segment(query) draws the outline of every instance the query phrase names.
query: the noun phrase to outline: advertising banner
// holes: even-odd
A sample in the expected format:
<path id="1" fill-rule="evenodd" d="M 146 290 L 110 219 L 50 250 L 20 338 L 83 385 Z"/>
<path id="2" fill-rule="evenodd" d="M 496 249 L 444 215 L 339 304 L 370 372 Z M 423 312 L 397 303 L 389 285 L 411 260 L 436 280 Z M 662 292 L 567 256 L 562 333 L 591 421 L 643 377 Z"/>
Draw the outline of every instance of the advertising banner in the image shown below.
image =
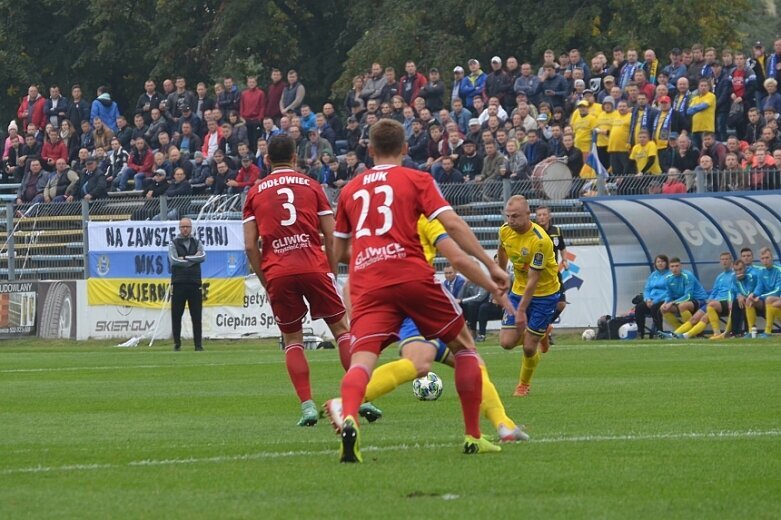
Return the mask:
<path id="1" fill-rule="evenodd" d="M 36 330 L 37 286 L 37 282 L 0 282 L 0 339 L 34 335 Z"/>
<path id="2" fill-rule="evenodd" d="M 89 305 L 114 305 L 147 308 L 159 308 L 160 302 L 164 300 L 171 276 L 171 268 L 168 256 L 168 248 L 178 233 L 178 221 L 122 221 L 118 222 L 90 222 L 88 230 L 89 260 L 89 278 L 87 284 L 87 297 Z M 204 306 L 242 306 L 244 291 L 244 278 L 249 272 L 244 250 L 243 225 L 241 221 L 194 221 L 192 234 L 202 242 L 207 259 L 201 264 Z"/>
<path id="3" fill-rule="evenodd" d="M 38 336 L 43 338 L 72 339 L 77 339 L 77 324 L 78 294 L 76 281 L 49 281 L 37 283 L 37 328 Z"/>

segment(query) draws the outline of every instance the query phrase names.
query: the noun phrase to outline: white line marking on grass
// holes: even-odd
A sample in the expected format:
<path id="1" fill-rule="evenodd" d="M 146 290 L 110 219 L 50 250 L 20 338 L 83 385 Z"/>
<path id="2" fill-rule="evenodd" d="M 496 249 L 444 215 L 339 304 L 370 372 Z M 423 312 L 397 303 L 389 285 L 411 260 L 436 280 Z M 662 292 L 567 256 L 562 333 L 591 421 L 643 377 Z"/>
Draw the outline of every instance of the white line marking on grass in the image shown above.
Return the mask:
<path id="1" fill-rule="evenodd" d="M 125 464 L 96 463 L 92 464 L 74 464 L 58 466 L 44 466 L 40 465 L 20 468 L 11 468 L 0 471 L 0 475 L 5 475 L 96 470 L 101 469 L 114 469 L 126 467 L 146 467 L 237 462 L 284 458 L 322 456 L 334 456 L 337 452 L 336 445 L 333 449 L 315 450 L 295 450 L 279 452 L 261 452 L 232 455 L 221 455 L 209 457 L 196 457 L 165 459 L 147 459 L 131 461 Z M 741 438 L 776 437 L 781 435 L 781 430 L 747 430 L 742 431 L 691 432 L 677 433 L 565 436 L 542 437 L 531 440 L 529 444 L 550 443 L 577 443 L 623 441 L 710 439 Z M 428 449 L 454 449 L 458 443 L 417 443 L 382 446 L 370 446 L 362 448 L 362 452 L 381 452 L 423 448 Z"/>
<path id="2" fill-rule="evenodd" d="M 183 364 L 179 363 L 163 364 L 127 365 L 101 366 L 65 367 L 34 368 L 14 369 L 0 369 L 0 373 L 28 373 L 61 372 L 92 371 L 103 371 L 118 370 L 139 369 L 178 368 L 201 367 L 243 366 L 270 365 L 282 364 L 284 360 L 278 360 L 274 361 L 263 361 L 240 363 L 205 363 Z M 310 364 L 315 363 L 328 361 L 330 360 L 309 360 Z"/>

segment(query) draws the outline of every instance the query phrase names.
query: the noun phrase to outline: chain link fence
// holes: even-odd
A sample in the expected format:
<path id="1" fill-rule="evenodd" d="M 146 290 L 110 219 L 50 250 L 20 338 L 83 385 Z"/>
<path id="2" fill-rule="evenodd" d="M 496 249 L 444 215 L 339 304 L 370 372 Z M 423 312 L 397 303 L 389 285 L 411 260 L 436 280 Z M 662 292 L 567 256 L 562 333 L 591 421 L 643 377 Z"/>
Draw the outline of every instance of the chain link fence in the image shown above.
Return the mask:
<path id="1" fill-rule="evenodd" d="M 755 168 L 746 170 L 687 171 L 682 173 L 628 175 L 589 179 L 573 178 L 568 175 L 538 175 L 522 180 L 496 180 L 439 185 L 443 195 L 471 227 L 485 249 L 494 251 L 498 246 L 498 229 L 503 222 L 503 206 L 512 195 L 525 195 L 533 212 L 542 205 L 550 207 L 553 224 L 558 225 L 569 245 L 597 245 L 600 240 L 596 225 L 582 203 L 583 197 L 691 193 L 781 189 L 781 172 L 774 168 Z M 241 220 L 245 195 L 241 194 L 217 196 L 199 195 L 188 197 L 147 199 L 137 192 L 120 192 L 101 200 L 64 203 L 45 203 L 18 205 L 8 202 L 0 206 L 0 275 L 7 280 L 54 279 L 78 279 L 86 277 L 86 230 L 89 221 L 150 220 L 175 220 L 186 216 L 194 220 L 209 219 Z M 335 207 L 340 191 L 328 188 L 326 192 Z"/>

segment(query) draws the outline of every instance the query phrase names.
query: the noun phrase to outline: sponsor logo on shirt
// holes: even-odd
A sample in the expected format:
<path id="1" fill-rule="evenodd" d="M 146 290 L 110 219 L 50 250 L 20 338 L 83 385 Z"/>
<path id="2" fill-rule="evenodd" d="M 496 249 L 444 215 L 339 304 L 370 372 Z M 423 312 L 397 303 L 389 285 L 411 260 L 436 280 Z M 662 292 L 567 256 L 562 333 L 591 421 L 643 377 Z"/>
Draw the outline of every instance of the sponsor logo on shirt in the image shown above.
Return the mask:
<path id="1" fill-rule="evenodd" d="M 387 260 L 404 258 L 407 256 L 404 248 L 399 243 L 392 243 L 379 247 L 368 247 L 356 255 L 354 266 L 355 270 L 359 270 L 364 269 L 375 263 Z"/>

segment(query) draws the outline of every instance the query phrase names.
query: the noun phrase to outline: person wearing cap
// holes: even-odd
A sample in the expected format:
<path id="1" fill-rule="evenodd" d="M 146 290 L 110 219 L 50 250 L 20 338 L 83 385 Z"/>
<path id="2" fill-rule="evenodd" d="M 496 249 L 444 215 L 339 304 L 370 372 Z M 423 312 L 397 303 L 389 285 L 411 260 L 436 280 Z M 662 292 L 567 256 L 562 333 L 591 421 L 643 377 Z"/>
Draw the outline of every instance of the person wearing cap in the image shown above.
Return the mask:
<path id="1" fill-rule="evenodd" d="M 84 172 L 80 175 L 79 188 L 76 193 L 76 197 L 89 201 L 107 197 L 107 183 L 105 175 L 98 168 L 97 161 L 94 156 L 90 156 L 86 159 Z"/>
<path id="2" fill-rule="evenodd" d="M 679 78 L 685 77 L 687 73 L 687 69 L 681 60 L 682 53 L 680 48 L 673 48 L 669 53 L 670 63 L 663 70 L 669 77 L 670 84 L 676 84 Z"/>
<path id="3" fill-rule="evenodd" d="M 435 68 L 431 68 L 429 71 L 429 75 L 428 82 L 421 86 L 418 93 L 419 96 L 425 99 L 426 107 L 433 113 L 438 113 L 444 106 L 445 83 L 441 80 L 439 70 Z"/>
<path id="4" fill-rule="evenodd" d="M 475 59 L 469 59 L 468 64 L 470 74 L 463 79 L 460 86 L 459 91 L 465 102 L 465 106 L 474 113 L 474 105 L 473 101 L 475 97 L 483 95 L 487 79 L 487 75 L 481 70 L 479 61 Z"/>
<path id="5" fill-rule="evenodd" d="M 423 121 L 419 119 L 414 119 L 412 123 L 412 133 L 407 141 L 408 147 L 408 155 L 418 165 L 425 163 L 428 157 L 428 134 L 427 129 L 424 129 Z"/>
<path id="6" fill-rule="evenodd" d="M 175 128 L 174 137 L 175 137 L 182 132 L 182 128 L 185 123 L 189 123 L 194 134 L 200 135 L 202 131 L 204 123 L 193 111 L 191 105 L 185 105 L 181 107 L 182 113 Z"/>
<path id="7" fill-rule="evenodd" d="M 409 59 L 405 64 L 405 75 L 400 78 L 400 94 L 407 104 L 412 104 L 415 98 L 418 97 L 420 89 L 427 83 L 426 77 L 418 71 L 415 62 Z"/>
<path id="8" fill-rule="evenodd" d="M 613 121 L 618 114 L 615 110 L 615 102 L 612 97 L 606 96 L 602 102 L 602 108 L 597 118 L 596 125 L 594 131 L 596 134 L 598 155 L 599 159 L 603 166 L 608 167 L 610 163 L 608 149 L 610 131 L 613 125 Z"/>
<path id="9" fill-rule="evenodd" d="M 464 69 L 459 65 L 453 68 L 453 80 L 451 88 L 451 109 L 455 100 L 460 99 L 463 104 L 464 99 L 460 91 L 461 82 L 463 81 L 464 77 Z"/>
<path id="10" fill-rule="evenodd" d="M 574 146 L 582 152 L 584 162 L 587 155 L 590 153 L 592 145 L 592 138 L 593 132 L 597 125 L 597 117 L 590 112 L 590 106 L 588 101 L 582 99 L 577 104 L 576 111 L 571 115 L 570 125 L 572 126 L 574 137 Z"/>
<path id="11" fill-rule="evenodd" d="M 472 140 L 480 149 L 482 142 L 482 127 L 480 122 L 478 118 L 473 118 L 469 120 L 468 131 L 466 134 L 466 138 Z"/>
<path id="12" fill-rule="evenodd" d="M 761 97 L 765 94 L 763 85 L 766 78 L 765 69 L 766 71 L 767 58 L 763 45 L 760 41 L 756 41 L 753 46 L 751 58 L 751 67 L 756 77 L 757 83 L 757 87 L 755 95 L 755 106 L 759 106 Z"/>
<path id="13" fill-rule="evenodd" d="M 491 73 L 487 75 L 486 81 L 485 92 L 488 97 L 496 97 L 501 104 L 506 96 L 512 96 L 513 85 L 509 75 L 504 70 L 502 66 L 502 59 L 498 56 L 494 56 L 491 60 Z"/>
<path id="14" fill-rule="evenodd" d="M 685 127 L 685 121 L 681 113 L 672 109 L 670 96 L 663 96 L 658 99 L 658 108 L 659 112 L 653 126 L 652 138 L 656 144 L 660 156 L 662 156 L 664 151 L 668 148 L 672 133 L 677 136 Z"/>
<path id="15" fill-rule="evenodd" d="M 477 177 L 481 175 L 483 163 L 483 156 L 478 150 L 477 142 L 467 137 L 462 144 L 463 153 L 460 154 L 455 167 L 462 173 L 465 180 L 474 181 Z"/>
<path id="16" fill-rule="evenodd" d="M 541 82 L 539 76 L 533 74 L 531 64 L 525 61 L 520 68 L 521 73 L 515 81 L 513 87 L 516 96 L 522 93 L 526 96 L 526 101 L 536 104 L 540 93 L 541 93 Z"/>
<path id="17" fill-rule="evenodd" d="M 312 168 L 322 155 L 322 154 L 327 153 L 333 157 L 333 150 L 330 143 L 325 139 L 320 136 L 318 130 L 315 128 L 310 128 L 307 132 L 307 139 L 300 151 L 301 151 L 299 158 L 303 160 L 308 167 Z"/>
<path id="18" fill-rule="evenodd" d="M 166 193 L 168 189 L 169 183 L 164 169 L 161 168 L 154 171 L 151 179 L 143 183 L 144 185 L 143 190 L 143 194 L 146 199 L 158 198 Z"/>
<path id="19" fill-rule="evenodd" d="M 602 80 L 602 89 L 596 94 L 596 98 L 598 103 L 602 104 L 604 98 L 609 96 L 612 97 L 611 93 L 611 89 L 615 86 L 615 80 L 614 76 L 610 75 L 606 75 Z M 617 99 L 613 97 L 614 103 L 617 103 Z"/>

